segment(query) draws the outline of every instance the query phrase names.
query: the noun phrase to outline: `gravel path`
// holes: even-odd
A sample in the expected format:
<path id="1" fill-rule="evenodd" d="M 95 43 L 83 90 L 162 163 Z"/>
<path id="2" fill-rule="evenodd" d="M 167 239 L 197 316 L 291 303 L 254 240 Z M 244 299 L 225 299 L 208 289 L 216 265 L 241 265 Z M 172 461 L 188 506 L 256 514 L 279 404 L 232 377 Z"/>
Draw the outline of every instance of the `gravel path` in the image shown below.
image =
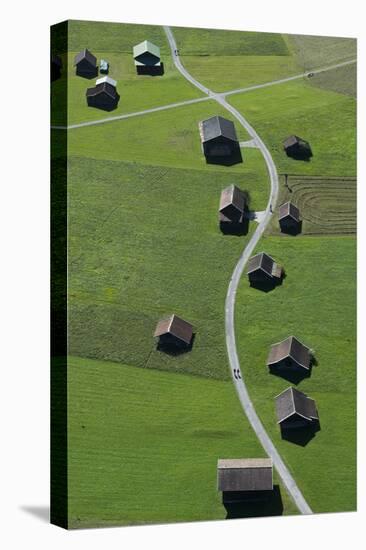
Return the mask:
<path id="1" fill-rule="evenodd" d="M 245 380 L 241 377 L 240 366 L 236 348 L 234 324 L 234 311 L 236 294 L 239 282 L 245 266 L 255 247 L 260 239 L 272 216 L 272 211 L 276 205 L 278 193 L 278 174 L 274 163 L 269 151 L 257 133 L 239 111 L 227 103 L 223 94 L 216 94 L 204 86 L 191 76 L 184 67 L 177 53 L 178 49 L 172 31 L 169 27 L 164 27 L 170 46 L 174 64 L 184 77 L 208 96 L 215 100 L 233 115 L 249 134 L 263 154 L 270 177 L 271 189 L 267 207 L 257 228 L 244 250 L 235 268 L 230 281 L 227 293 L 225 307 L 225 328 L 227 349 L 231 370 L 232 378 L 242 406 L 245 413 L 258 438 L 268 455 L 272 458 L 274 466 L 287 489 L 302 514 L 311 514 L 312 512 L 296 483 L 264 428 L 254 408 L 245 384 Z"/>

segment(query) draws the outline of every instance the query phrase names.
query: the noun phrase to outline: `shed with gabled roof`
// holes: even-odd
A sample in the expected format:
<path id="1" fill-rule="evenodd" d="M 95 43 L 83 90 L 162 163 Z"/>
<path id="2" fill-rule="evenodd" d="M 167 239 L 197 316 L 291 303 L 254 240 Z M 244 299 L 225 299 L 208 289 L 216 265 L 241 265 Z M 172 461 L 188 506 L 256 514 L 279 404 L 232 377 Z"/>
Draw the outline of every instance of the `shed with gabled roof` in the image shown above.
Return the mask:
<path id="1" fill-rule="evenodd" d="M 93 87 L 87 89 L 86 94 L 87 102 L 88 106 L 99 108 L 103 110 L 110 111 L 116 108 L 118 104 L 120 97 L 115 87 L 107 82 L 102 82 Z"/>
<path id="2" fill-rule="evenodd" d="M 289 387 L 281 393 L 275 398 L 276 412 L 278 423 L 282 429 L 305 427 L 319 424 L 319 417 L 315 402 L 314 400 L 295 388 Z"/>
<path id="3" fill-rule="evenodd" d="M 267 360 L 267 366 L 271 369 L 293 369 L 300 368 L 309 371 L 311 367 L 311 361 L 312 357 L 310 349 L 293 336 L 290 336 L 282 341 L 272 345 Z"/>
<path id="4" fill-rule="evenodd" d="M 240 152 L 240 147 L 234 124 L 231 120 L 226 119 L 220 116 L 214 116 L 210 118 L 199 122 L 199 130 L 202 148 L 206 157 L 229 157 Z"/>
<path id="5" fill-rule="evenodd" d="M 247 270 L 247 274 L 251 285 L 255 286 L 266 285 L 273 285 L 277 284 L 281 281 L 283 273 L 283 268 L 276 263 L 272 257 L 262 251 L 261 253 L 257 254 L 249 259 Z"/>
<path id="6" fill-rule="evenodd" d="M 220 223 L 226 222 L 229 223 L 239 223 L 242 221 L 246 206 L 246 201 L 245 196 L 242 190 L 237 187 L 236 185 L 232 184 L 223 190 L 221 193 L 219 209 L 219 219 Z"/>
<path id="7" fill-rule="evenodd" d="M 164 347 L 188 347 L 192 344 L 193 330 L 193 325 L 174 314 L 173 314 L 168 317 L 160 320 L 157 325 L 153 336 L 159 339 L 159 346 Z"/>
<path id="8" fill-rule="evenodd" d="M 273 491 L 273 467 L 272 460 L 268 458 L 247 458 L 245 459 L 219 459 L 217 466 L 217 478 L 218 490 L 224 493 Z"/>
<path id="9" fill-rule="evenodd" d="M 91 78 L 97 75 L 97 58 L 86 48 L 80 52 L 75 56 L 74 61 L 74 66 L 76 66 L 76 73 L 78 76 L 82 76 L 87 78 Z"/>
<path id="10" fill-rule="evenodd" d="M 155 66 L 160 65 L 160 48 L 149 41 L 146 40 L 133 47 L 133 55 L 136 67 L 140 65 L 146 66 Z"/>
<path id="11" fill-rule="evenodd" d="M 305 140 L 295 135 L 291 135 L 284 140 L 283 145 L 285 151 L 288 156 L 298 160 L 304 160 L 309 159 L 312 155 L 312 151 L 309 143 Z"/>
<path id="12" fill-rule="evenodd" d="M 296 206 L 290 201 L 289 201 L 279 206 L 279 214 L 278 218 L 280 227 L 282 232 L 289 233 L 297 234 L 300 230 L 301 227 L 300 212 L 297 206 Z"/>

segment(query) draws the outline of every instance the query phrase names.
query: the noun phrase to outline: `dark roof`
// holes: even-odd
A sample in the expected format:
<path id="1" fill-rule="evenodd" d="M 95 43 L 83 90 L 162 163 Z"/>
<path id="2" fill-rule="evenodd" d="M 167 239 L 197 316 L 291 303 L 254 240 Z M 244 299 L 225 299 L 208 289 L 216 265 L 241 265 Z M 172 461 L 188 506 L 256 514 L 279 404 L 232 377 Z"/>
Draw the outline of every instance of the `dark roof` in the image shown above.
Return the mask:
<path id="1" fill-rule="evenodd" d="M 300 220 L 300 212 L 298 208 L 292 203 L 290 202 L 286 202 L 279 207 L 279 220 L 284 219 L 282 218 L 290 217 L 296 221 L 297 222 L 301 221 Z"/>
<path id="2" fill-rule="evenodd" d="M 193 327 L 191 324 L 174 314 L 173 314 L 167 318 L 162 319 L 158 322 L 154 333 L 154 337 L 158 337 L 168 333 L 188 344 L 190 343 L 192 338 L 193 332 Z"/>
<path id="3" fill-rule="evenodd" d="M 86 96 L 89 97 L 96 96 L 102 93 L 104 93 L 111 97 L 113 99 L 117 99 L 118 95 L 116 88 L 110 84 L 106 82 L 99 84 L 94 87 L 90 88 L 88 88 L 86 92 Z"/>
<path id="4" fill-rule="evenodd" d="M 269 354 L 267 361 L 268 366 L 276 363 L 288 357 L 290 357 L 300 366 L 308 370 L 309 370 L 310 366 L 310 361 L 311 357 L 309 348 L 303 344 L 296 338 L 293 336 L 291 336 L 278 343 L 272 345 Z"/>
<path id="5" fill-rule="evenodd" d="M 74 65 L 76 65 L 85 58 L 93 67 L 96 67 L 97 60 L 95 56 L 87 49 L 84 49 L 75 56 L 74 61 Z"/>
<path id="6" fill-rule="evenodd" d="M 215 116 L 208 119 L 204 120 L 199 123 L 200 134 L 202 143 L 206 142 L 221 136 L 234 141 L 238 141 L 238 140 L 234 124 L 233 122 L 224 118 L 220 116 Z"/>
<path id="7" fill-rule="evenodd" d="M 310 421 L 319 419 L 315 401 L 304 394 L 295 388 L 290 387 L 275 398 L 276 402 L 276 411 L 278 422 L 278 424 L 295 414 L 299 415 Z"/>
<path id="8" fill-rule="evenodd" d="M 218 473 L 218 491 L 252 491 L 273 490 L 272 460 L 268 458 L 262 458 L 260 459 L 219 459 L 217 467 Z"/>
<path id="9" fill-rule="evenodd" d="M 263 270 L 266 273 L 270 276 L 272 276 L 275 263 L 273 259 L 268 255 L 266 253 L 262 252 L 250 258 L 248 263 L 247 274 L 248 274 L 259 269 Z"/>
<path id="10" fill-rule="evenodd" d="M 219 210 L 221 211 L 226 208 L 230 205 L 234 206 L 238 211 L 242 213 L 245 207 L 245 198 L 243 192 L 236 186 L 233 184 L 225 188 L 221 193 Z"/>
<path id="11" fill-rule="evenodd" d="M 305 140 L 295 135 L 291 135 L 283 141 L 283 145 L 285 149 L 289 147 L 291 147 L 295 145 L 299 145 L 303 147 L 309 147 L 309 143 Z"/>

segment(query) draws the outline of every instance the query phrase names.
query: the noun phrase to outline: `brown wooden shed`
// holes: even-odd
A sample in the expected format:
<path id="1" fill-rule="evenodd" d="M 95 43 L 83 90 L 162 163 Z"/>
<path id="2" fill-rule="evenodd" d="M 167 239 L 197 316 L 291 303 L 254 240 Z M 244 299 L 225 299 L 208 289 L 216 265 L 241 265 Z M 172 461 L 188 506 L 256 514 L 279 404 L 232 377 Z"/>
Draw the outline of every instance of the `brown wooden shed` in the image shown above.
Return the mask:
<path id="1" fill-rule="evenodd" d="M 219 209 L 219 221 L 222 222 L 233 223 L 237 223 L 242 221 L 246 205 L 245 194 L 236 185 L 232 184 L 223 190 L 221 193 Z"/>
<path id="2" fill-rule="evenodd" d="M 217 483 L 218 491 L 222 491 L 224 503 L 234 503 L 239 501 L 268 498 L 273 490 L 273 468 L 272 459 L 268 458 L 247 458 L 243 459 L 219 459 L 217 466 Z"/>
<path id="3" fill-rule="evenodd" d="M 102 83 L 98 84 L 94 87 L 87 89 L 86 94 L 87 102 L 88 106 L 95 107 L 103 110 L 110 111 L 116 108 L 118 104 L 120 97 L 115 87 L 107 82 Z"/>
<path id="4" fill-rule="evenodd" d="M 274 344 L 271 346 L 267 361 L 267 365 L 271 370 L 294 369 L 304 369 L 309 372 L 311 365 L 312 356 L 309 348 L 298 340 L 295 336 L 290 336 L 282 341 Z"/>
<path id="5" fill-rule="evenodd" d="M 285 151 L 288 156 L 297 160 L 309 160 L 312 155 L 312 151 L 309 143 L 305 140 L 295 135 L 291 135 L 284 140 L 283 145 Z"/>
<path id="6" fill-rule="evenodd" d="M 275 398 L 276 412 L 278 423 L 282 429 L 288 429 L 306 427 L 313 425 L 317 425 L 319 421 L 319 417 L 315 402 L 315 401 L 297 389 L 292 387 L 289 387 L 277 396 Z"/>
<path id="7" fill-rule="evenodd" d="M 289 233 L 298 233 L 301 227 L 300 212 L 297 206 L 292 203 L 293 202 L 288 201 L 279 207 L 279 224 L 282 232 Z"/>
<path id="8" fill-rule="evenodd" d="M 158 322 L 153 336 L 159 339 L 159 346 L 164 347 L 170 347 L 187 348 L 191 346 L 193 335 L 193 325 L 174 314 L 162 319 Z"/>
<path id="9" fill-rule="evenodd" d="M 91 79 L 97 75 L 97 58 L 86 48 L 80 52 L 75 56 L 74 61 L 74 66 L 76 66 L 76 75 Z"/>
<path id="10" fill-rule="evenodd" d="M 276 263 L 272 257 L 262 251 L 261 253 L 257 254 L 249 259 L 247 270 L 247 274 L 251 285 L 260 287 L 276 285 L 281 282 L 283 274 L 283 268 Z"/>
<path id="11" fill-rule="evenodd" d="M 233 122 L 220 116 L 214 116 L 210 118 L 199 122 L 199 130 L 202 148 L 204 155 L 208 158 L 228 158 L 240 154 L 240 147 L 234 124 Z"/>

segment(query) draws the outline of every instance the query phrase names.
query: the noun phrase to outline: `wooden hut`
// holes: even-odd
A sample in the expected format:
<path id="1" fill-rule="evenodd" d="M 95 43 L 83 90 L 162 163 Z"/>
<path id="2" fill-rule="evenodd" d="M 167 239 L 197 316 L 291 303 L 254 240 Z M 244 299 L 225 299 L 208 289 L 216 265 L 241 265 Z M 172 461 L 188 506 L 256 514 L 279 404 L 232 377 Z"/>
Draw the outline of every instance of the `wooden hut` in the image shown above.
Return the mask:
<path id="1" fill-rule="evenodd" d="M 75 56 L 74 61 L 74 66 L 76 66 L 76 75 L 81 76 L 87 78 L 94 78 L 97 74 L 97 59 L 88 49 L 84 49 Z"/>
<path id="2" fill-rule="evenodd" d="M 236 132 L 235 127 L 233 122 L 220 116 L 213 116 L 213 117 L 199 122 L 199 130 L 202 148 L 205 157 L 209 159 L 225 158 L 229 158 L 235 155 L 240 155 L 240 147 Z"/>
<path id="3" fill-rule="evenodd" d="M 87 89 L 86 94 L 87 102 L 88 106 L 98 108 L 106 111 L 110 111 L 116 108 L 118 104 L 120 97 L 115 87 L 111 84 L 103 79 L 99 79 L 103 81 L 99 83 L 94 87 Z M 110 77 L 104 77 L 107 79 Z"/>
<path id="4" fill-rule="evenodd" d="M 298 233 L 301 227 L 300 212 L 298 208 L 291 202 L 286 202 L 279 207 L 279 224 L 282 232 L 287 233 Z"/>
<path id="5" fill-rule="evenodd" d="M 312 155 L 312 151 L 309 143 L 305 140 L 295 135 L 291 135 L 285 139 L 283 143 L 284 150 L 289 157 L 299 160 L 308 160 Z"/>
<path id="6" fill-rule="evenodd" d="M 304 369 L 309 372 L 311 366 L 311 362 L 312 356 L 309 348 L 298 340 L 295 336 L 290 336 L 282 341 L 274 344 L 271 346 L 267 360 L 267 365 L 270 370 L 276 370 L 291 369 L 289 370 Z"/>
<path id="7" fill-rule="evenodd" d="M 147 39 L 133 47 L 133 56 L 137 74 L 147 74 L 154 75 L 163 74 L 163 65 L 160 58 L 160 48 L 149 41 Z"/>
<path id="8" fill-rule="evenodd" d="M 219 209 L 219 223 L 241 223 L 243 220 L 243 216 L 245 211 L 246 205 L 246 198 L 244 193 L 236 185 L 232 184 L 223 190 L 221 193 Z"/>
<path id="9" fill-rule="evenodd" d="M 276 263 L 268 254 L 262 252 L 250 258 L 248 263 L 247 272 L 248 278 L 252 286 L 271 286 L 280 283 L 283 275 L 283 268 Z"/>
<path id="10" fill-rule="evenodd" d="M 182 319 L 173 313 L 172 315 L 159 321 L 154 332 L 154 337 L 158 339 L 159 347 L 189 348 L 192 344 L 193 332 L 193 326 L 188 322 Z"/>
<path id="11" fill-rule="evenodd" d="M 223 492 L 223 501 L 227 503 L 245 500 L 248 498 L 266 498 L 273 489 L 273 467 L 272 460 L 268 458 L 247 458 L 245 459 L 219 459 L 217 466 L 217 481 L 218 491 Z"/>
<path id="12" fill-rule="evenodd" d="M 317 426 L 319 422 L 319 418 L 317 408 L 314 400 L 295 388 L 289 387 L 277 396 L 275 397 L 275 401 L 277 420 L 282 429 L 293 429 L 313 426 Z"/>

